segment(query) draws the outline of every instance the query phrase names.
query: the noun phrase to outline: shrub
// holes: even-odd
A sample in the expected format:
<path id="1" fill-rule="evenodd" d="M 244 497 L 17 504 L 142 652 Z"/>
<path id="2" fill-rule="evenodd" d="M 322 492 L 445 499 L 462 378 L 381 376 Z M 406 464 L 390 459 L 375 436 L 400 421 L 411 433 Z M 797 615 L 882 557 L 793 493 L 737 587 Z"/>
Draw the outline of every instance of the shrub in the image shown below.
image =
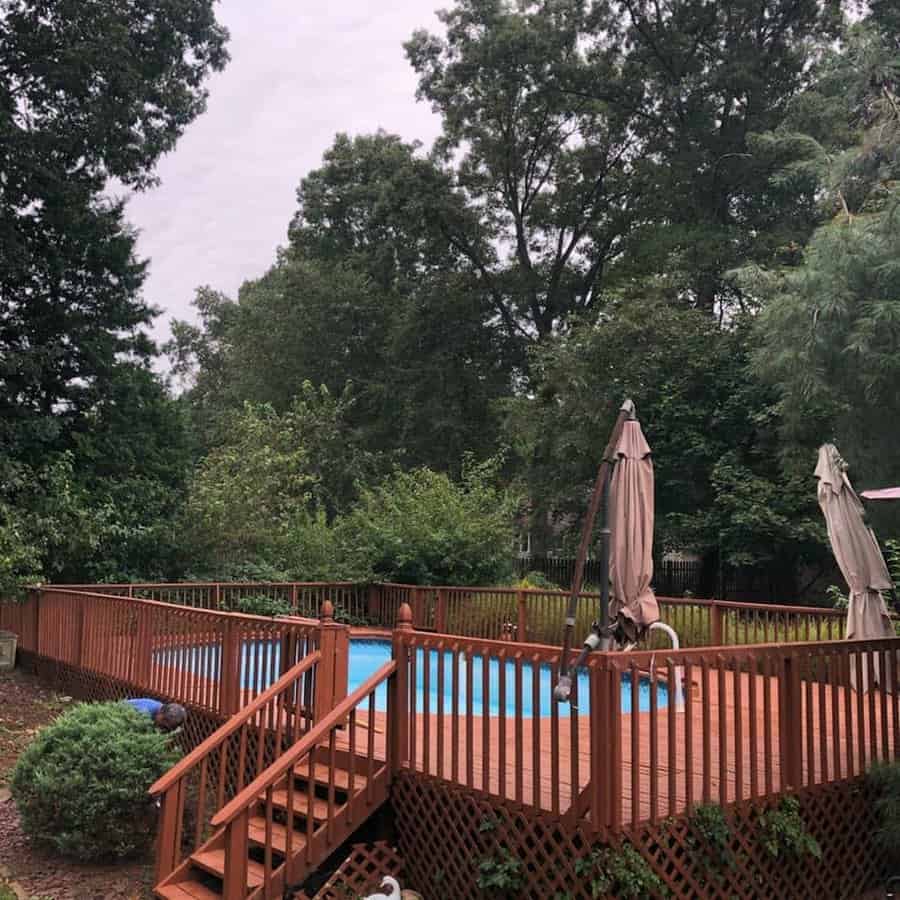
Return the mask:
<path id="1" fill-rule="evenodd" d="M 874 792 L 874 808 L 878 822 L 878 828 L 875 834 L 876 842 L 895 858 L 900 855 L 900 763 L 883 763 L 875 762 L 868 773 L 867 779 Z"/>
<path id="2" fill-rule="evenodd" d="M 20 756 L 13 773 L 11 790 L 20 814 L 24 831 L 31 839 L 62 854 L 82 860 L 128 856 L 148 849 L 155 831 L 156 809 L 146 792 L 152 783 L 173 765 L 179 755 L 167 736 L 157 731 L 149 718 L 122 703 L 78 704 L 41 731 Z"/>
<path id="3" fill-rule="evenodd" d="M 515 588 L 526 589 L 559 590 L 560 586 L 555 583 L 543 573 L 539 571 L 529 571 L 520 579 L 514 583 Z"/>
<path id="4" fill-rule="evenodd" d="M 490 895 L 504 895 L 521 896 L 521 891 L 524 886 L 523 867 L 522 862 L 514 857 L 509 850 L 504 849 L 496 856 L 483 858 L 479 861 L 478 868 L 477 885 L 484 892 Z"/>
<path id="5" fill-rule="evenodd" d="M 240 598 L 233 606 L 233 611 L 249 615 L 277 617 L 295 614 L 289 601 L 276 597 L 264 595 L 252 595 Z"/>
<path id="6" fill-rule="evenodd" d="M 715 871 L 727 867 L 733 867 L 734 859 L 731 847 L 732 833 L 722 807 L 714 803 L 695 806 L 688 819 L 691 835 L 688 839 L 689 845 L 693 847 L 703 862 L 703 868 L 707 871 Z"/>
<path id="7" fill-rule="evenodd" d="M 591 897 L 597 898 L 609 895 L 621 898 L 663 897 L 667 895 L 667 888 L 652 870 L 646 860 L 631 844 L 623 843 L 620 847 L 594 848 L 588 857 L 576 860 L 575 871 L 579 877 L 588 879 Z"/>
<path id="8" fill-rule="evenodd" d="M 821 859 L 822 852 L 820 846 L 813 836 L 807 831 L 805 823 L 800 814 L 799 801 L 793 797 L 784 797 L 778 807 L 762 813 L 759 818 L 760 835 L 763 848 L 774 859 L 792 858 L 797 859 L 810 855 L 817 859 Z"/>
<path id="9" fill-rule="evenodd" d="M 481 585 L 502 583 L 511 576 L 511 550 L 514 540 L 514 501 L 510 495 L 497 487 L 499 460 L 493 460 L 477 465 L 469 460 L 465 466 L 461 480 L 457 483 L 445 474 L 422 468 L 407 472 L 397 469 L 390 478 L 374 488 L 363 489 L 359 502 L 353 511 L 336 524 L 348 565 L 358 571 L 369 571 L 377 579 L 425 585 Z"/>

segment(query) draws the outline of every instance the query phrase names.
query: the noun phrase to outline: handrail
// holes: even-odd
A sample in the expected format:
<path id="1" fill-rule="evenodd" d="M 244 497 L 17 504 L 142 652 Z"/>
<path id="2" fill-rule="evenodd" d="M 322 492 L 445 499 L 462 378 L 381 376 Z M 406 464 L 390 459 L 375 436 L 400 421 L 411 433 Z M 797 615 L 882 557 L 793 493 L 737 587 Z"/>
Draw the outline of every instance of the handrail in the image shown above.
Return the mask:
<path id="1" fill-rule="evenodd" d="M 246 808 L 258 800 L 259 794 L 294 767 L 297 761 L 321 742 L 323 737 L 346 718 L 358 703 L 372 693 L 383 682 L 396 672 L 398 665 L 397 660 L 392 660 L 383 666 L 318 722 L 299 740 L 279 757 L 271 766 L 258 776 L 237 795 L 217 812 L 210 822 L 211 826 L 217 828 L 228 824 Z"/>
<path id="2" fill-rule="evenodd" d="M 153 797 L 167 790 L 173 785 L 188 771 L 213 750 L 219 746 L 272 699 L 301 675 L 320 661 L 321 657 L 320 651 L 316 650 L 305 657 L 250 703 L 228 719 L 228 721 L 178 762 L 155 782 L 147 792 Z"/>

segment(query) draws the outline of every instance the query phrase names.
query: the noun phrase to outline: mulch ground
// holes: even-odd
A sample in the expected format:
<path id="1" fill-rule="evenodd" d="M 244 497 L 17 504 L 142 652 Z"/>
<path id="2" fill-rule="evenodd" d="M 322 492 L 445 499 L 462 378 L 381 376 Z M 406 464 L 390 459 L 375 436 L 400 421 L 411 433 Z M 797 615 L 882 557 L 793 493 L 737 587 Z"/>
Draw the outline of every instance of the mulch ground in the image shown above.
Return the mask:
<path id="1" fill-rule="evenodd" d="M 15 804 L 9 796 L 8 782 L 17 757 L 39 729 L 50 722 L 72 702 L 71 698 L 59 697 L 35 678 L 19 671 L 0 674 L 0 900 L 14 897 L 18 900 L 147 900 L 151 898 L 152 862 L 149 858 L 106 865 L 89 865 L 70 862 L 49 851 L 31 846 L 21 829 Z"/>

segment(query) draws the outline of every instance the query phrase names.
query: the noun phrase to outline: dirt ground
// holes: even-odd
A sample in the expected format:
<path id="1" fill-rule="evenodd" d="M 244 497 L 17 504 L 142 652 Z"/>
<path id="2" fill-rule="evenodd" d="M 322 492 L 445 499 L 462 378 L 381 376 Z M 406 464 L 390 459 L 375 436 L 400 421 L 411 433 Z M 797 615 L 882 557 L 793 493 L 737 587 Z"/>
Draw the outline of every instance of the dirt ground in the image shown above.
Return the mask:
<path id="1" fill-rule="evenodd" d="M 72 702 L 71 698 L 59 697 L 33 677 L 17 670 L 10 673 L 0 673 L 0 900 L 136 900 L 148 900 L 151 896 L 152 867 L 150 858 L 108 865 L 88 865 L 65 861 L 51 851 L 31 847 L 21 830 L 15 804 L 9 796 L 8 783 L 17 757 L 39 729 L 50 722 Z"/>

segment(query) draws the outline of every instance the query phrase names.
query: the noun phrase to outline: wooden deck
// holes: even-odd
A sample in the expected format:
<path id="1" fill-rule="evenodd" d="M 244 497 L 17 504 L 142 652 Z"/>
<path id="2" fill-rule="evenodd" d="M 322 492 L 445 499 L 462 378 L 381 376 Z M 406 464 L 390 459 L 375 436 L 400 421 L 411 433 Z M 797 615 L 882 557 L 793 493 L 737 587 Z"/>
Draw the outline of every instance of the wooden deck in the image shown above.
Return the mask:
<path id="1" fill-rule="evenodd" d="M 603 754 L 602 766 L 616 759 L 615 746 L 619 746 L 619 778 L 612 777 L 620 802 L 611 804 L 613 819 L 623 824 L 657 820 L 683 811 L 690 804 L 713 802 L 722 804 L 770 795 L 787 787 L 783 772 L 777 678 L 723 672 L 717 683 L 704 686 L 696 680 L 683 705 L 619 716 L 621 734 L 594 734 L 594 746 Z M 590 781 L 592 748 L 590 716 L 570 714 L 564 705 L 559 715 L 540 718 L 420 714 L 409 724 L 416 770 L 500 798 L 558 814 L 570 812 L 574 797 L 586 789 Z M 898 705 L 894 697 L 877 690 L 863 694 L 843 687 L 813 683 L 804 684 L 798 718 L 790 723 L 795 743 L 800 735 L 800 786 L 843 779 L 864 773 L 873 759 L 891 758 L 897 733 Z M 385 757 L 386 714 L 376 713 L 376 754 Z M 360 733 L 367 726 L 368 716 L 359 716 Z M 343 736 L 340 745 L 349 747 L 349 736 Z"/>

